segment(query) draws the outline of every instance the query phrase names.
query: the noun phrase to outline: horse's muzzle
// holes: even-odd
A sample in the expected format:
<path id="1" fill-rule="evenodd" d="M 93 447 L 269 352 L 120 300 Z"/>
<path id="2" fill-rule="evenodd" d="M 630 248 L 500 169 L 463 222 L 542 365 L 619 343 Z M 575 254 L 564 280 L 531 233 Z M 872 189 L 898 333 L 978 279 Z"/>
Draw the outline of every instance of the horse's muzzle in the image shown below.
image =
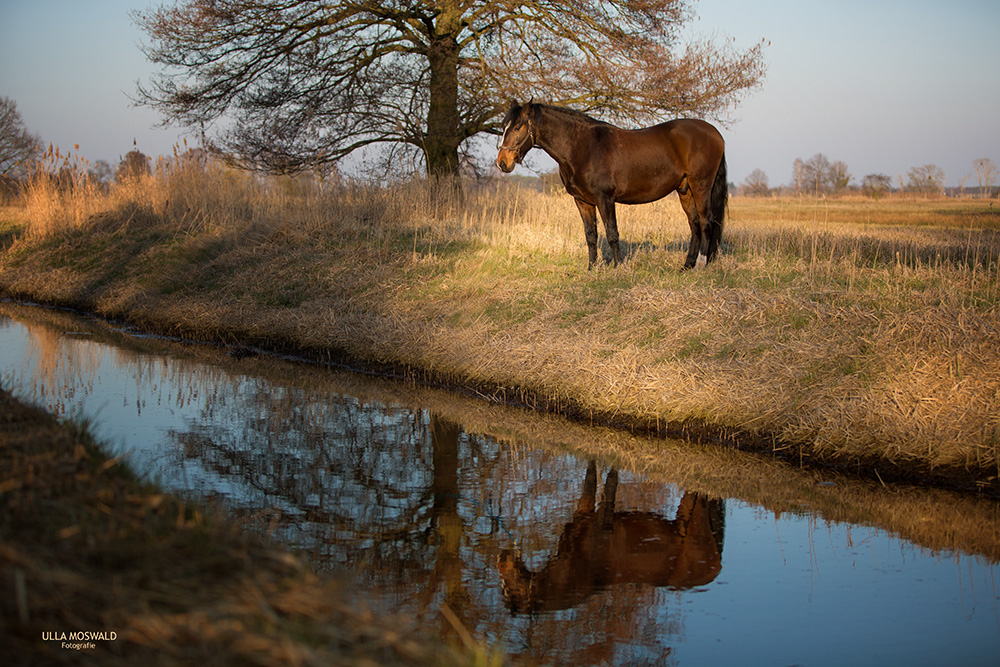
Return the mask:
<path id="1" fill-rule="evenodd" d="M 499 151 L 496 162 L 499 169 L 505 173 L 509 173 L 512 172 L 516 165 L 517 161 L 515 152 L 509 149 L 501 148 Z"/>

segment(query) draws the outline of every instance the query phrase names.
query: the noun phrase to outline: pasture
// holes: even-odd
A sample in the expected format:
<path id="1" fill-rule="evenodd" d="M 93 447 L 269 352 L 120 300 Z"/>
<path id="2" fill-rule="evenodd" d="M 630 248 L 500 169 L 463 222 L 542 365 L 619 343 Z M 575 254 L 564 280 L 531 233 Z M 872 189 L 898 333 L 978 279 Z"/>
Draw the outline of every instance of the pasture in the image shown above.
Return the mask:
<path id="1" fill-rule="evenodd" d="M 385 189 L 255 177 L 218 166 L 162 165 L 153 176 L 103 191 L 83 185 L 65 192 L 42 183 L 29 191 L 24 208 L 6 209 L 0 228 L 0 293 L 74 306 L 166 333 L 236 344 L 250 343 L 389 368 L 485 395 L 569 414 L 585 421 L 705 437 L 798 459 L 841 466 L 879 477 L 903 476 L 997 490 L 1000 471 L 1000 209 L 978 200 L 826 200 L 732 198 L 718 260 L 691 271 L 680 271 L 690 232 L 677 198 L 617 210 L 624 264 L 587 269 L 587 245 L 572 198 L 507 185 L 503 179 L 468 186 L 463 205 L 451 200 L 448 189 L 417 182 Z"/>

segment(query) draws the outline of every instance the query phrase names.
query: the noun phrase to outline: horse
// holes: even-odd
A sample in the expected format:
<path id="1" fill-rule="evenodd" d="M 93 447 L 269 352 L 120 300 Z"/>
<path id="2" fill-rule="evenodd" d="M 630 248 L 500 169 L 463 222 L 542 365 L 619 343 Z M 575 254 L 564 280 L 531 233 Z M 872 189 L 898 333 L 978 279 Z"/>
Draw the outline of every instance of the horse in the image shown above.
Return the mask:
<path id="1" fill-rule="evenodd" d="M 506 605 L 512 614 L 554 611 L 572 608 L 596 592 L 615 585 L 636 583 L 682 589 L 705 585 L 713 581 L 721 570 L 721 556 L 724 537 L 724 503 L 697 493 L 685 493 L 673 520 L 651 512 L 616 512 L 614 507 L 618 480 L 617 470 L 611 468 L 605 481 L 604 498 L 595 511 L 597 479 L 595 462 L 591 461 L 585 477 L 583 492 L 572 520 L 566 524 L 558 542 L 556 553 L 537 573 L 529 570 L 515 551 L 502 550 L 497 560 Z"/>
<path id="2" fill-rule="evenodd" d="M 684 269 L 694 268 L 702 255 L 706 263 L 715 260 L 722 234 L 728 193 L 725 143 L 721 133 L 710 123 L 696 119 L 678 119 L 642 129 L 623 129 L 571 109 L 532 102 L 520 105 L 513 99 L 502 125 L 502 136 L 496 163 L 501 172 L 510 173 L 533 147 L 540 147 L 557 162 L 561 179 L 567 191 L 574 199 L 583 221 L 589 252 L 589 269 L 597 262 L 597 211 L 601 215 L 615 266 L 621 263 L 615 204 L 641 204 L 656 201 L 676 191 L 689 221 L 691 238 Z"/>

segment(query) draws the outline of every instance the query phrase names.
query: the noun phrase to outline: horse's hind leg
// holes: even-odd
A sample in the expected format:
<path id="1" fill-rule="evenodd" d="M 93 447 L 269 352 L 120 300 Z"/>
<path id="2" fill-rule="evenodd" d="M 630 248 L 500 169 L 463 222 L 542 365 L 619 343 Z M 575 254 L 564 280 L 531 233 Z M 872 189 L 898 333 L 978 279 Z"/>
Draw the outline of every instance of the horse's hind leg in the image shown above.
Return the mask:
<path id="1" fill-rule="evenodd" d="M 606 197 L 599 197 L 598 202 L 599 210 L 604 223 L 607 240 L 612 252 L 613 262 L 615 266 L 621 265 L 621 258 L 616 215 L 616 205 L 614 200 Z"/>
<path id="2" fill-rule="evenodd" d="M 581 215 L 583 222 L 586 240 L 588 245 L 589 257 L 589 261 L 588 268 L 592 268 L 597 260 L 597 243 L 598 239 L 596 206 L 575 198 L 576 204 Z"/>
<path id="3" fill-rule="evenodd" d="M 717 220 L 713 220 L 709 235 L 709 246 L 707 256 L 707 261 L 713 261 L 716 255 L 721 241 L 723 226 Z"/>
<path id="4" fill-rule="evenodd" d="M 688 218 L 691 231 L 691 236 L 688 253 L 684 265 L 684 269 L 690 269 L 696 266 L 697 260 L 703 244 L 703 236 L 702 223 L 694 197 L 689 188 L 685 188 L 683 193 L 679 190 L 679 197 L 682 207 Z M 707 242 L 705 250 L 708 250 Z"/>
<path id="5" fill-rule="evenodd" d="M 698 208 L 701 225 L 701 242 L 700 253 L 705 256 L 707 264 L 715 259 L 721 239 L 722 231 L 722 223 L 714 217 L 710 203 L 706 198 Z"/>

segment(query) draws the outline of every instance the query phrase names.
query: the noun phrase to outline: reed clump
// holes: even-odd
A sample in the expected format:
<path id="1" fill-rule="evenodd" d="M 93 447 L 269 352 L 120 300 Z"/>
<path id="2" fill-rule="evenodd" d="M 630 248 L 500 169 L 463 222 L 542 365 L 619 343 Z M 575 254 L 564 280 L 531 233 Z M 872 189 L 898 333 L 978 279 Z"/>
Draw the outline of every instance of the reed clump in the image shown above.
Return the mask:
<path id="1" fill-rule="evenodd" d="M 732 199 L 720 259 L 690 273 L 679 271 L 689 232 L 676 199 L 618 209 L 626 263 L 587 271 L 581 223 L 570 198 L 507 185 L 502 179 L 467 185 L 463 201 L 449 189 L 414 181 L 389 188 L 251 175 L 211 163 L 194 167 L 167 165 L 127 188 L 112 187 L 81 213 L 52 218 L 28 198 L 24 231 L 0 258 L 0 289 L 9 294 L 68 304 L 166 331 L 202 338 L 249 342 L 380 364 L 583 418 L 669 432 L 696 433 L 880 475 L 909 474 L 996 489 L 1000 475 L 1000 212 L 978 200 L 905 201 Z"/>

